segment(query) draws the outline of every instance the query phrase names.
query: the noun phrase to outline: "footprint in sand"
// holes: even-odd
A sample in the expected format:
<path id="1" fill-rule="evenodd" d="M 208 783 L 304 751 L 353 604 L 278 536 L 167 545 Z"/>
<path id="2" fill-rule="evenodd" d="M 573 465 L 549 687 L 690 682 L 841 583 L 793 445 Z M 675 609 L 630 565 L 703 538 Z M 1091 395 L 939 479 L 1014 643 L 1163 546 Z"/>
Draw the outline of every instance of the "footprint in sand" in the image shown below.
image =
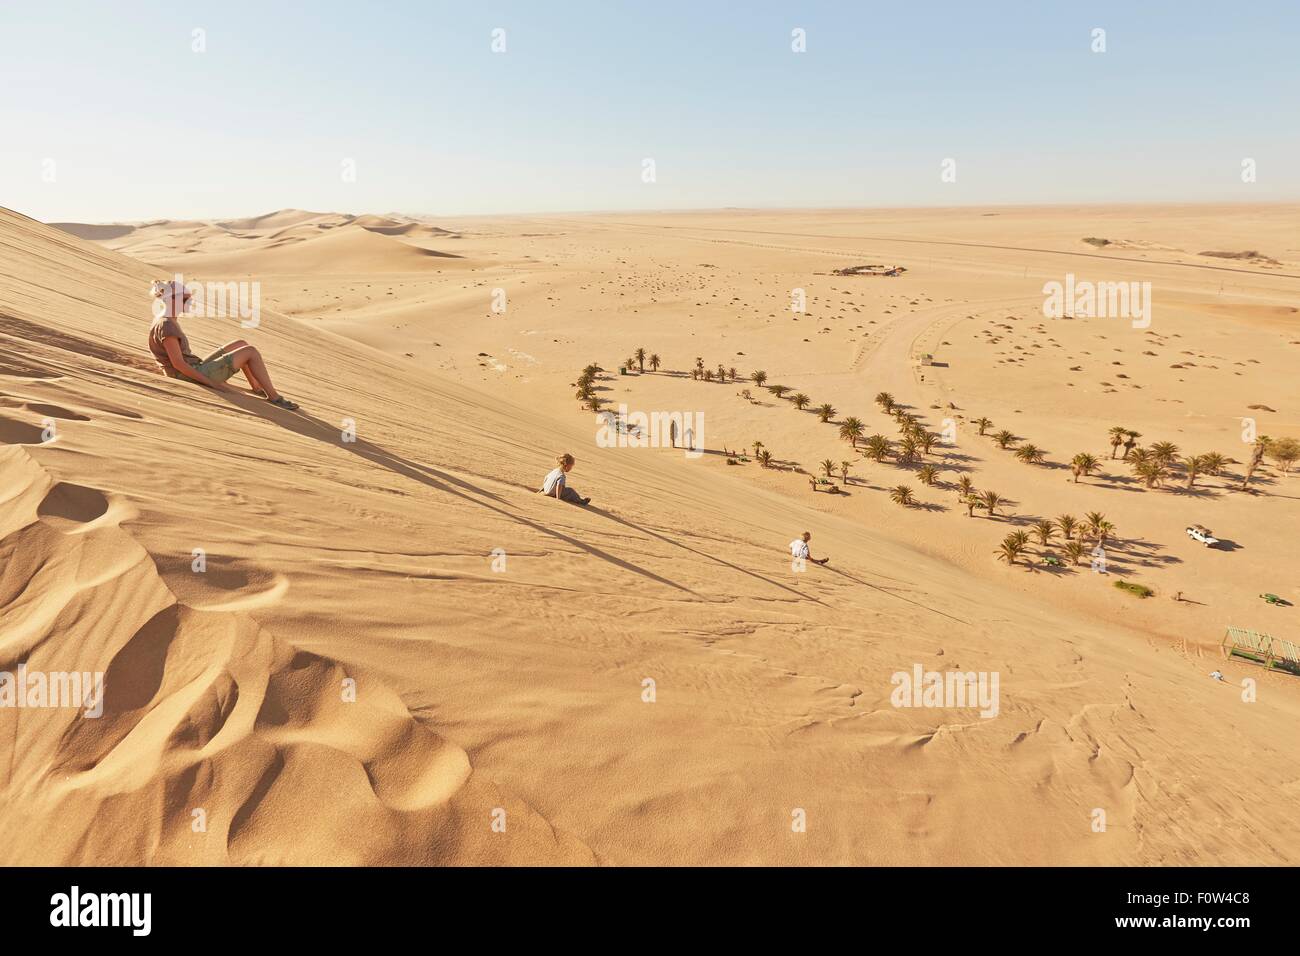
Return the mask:
<path id="1" fill-rule="evenodd" d="M 107 495 L 100 490 L 67 482 L 59 482 L 51 488 L 38 508 L 38 516 L 44 519 L 54 519 L 53 524 L 64 522 L 83 525 L 94 522 L 108 514 L 113 503 Z"/>
<path id="2" fill-rule="evenodd" d="M 60 374 L 52 372 L 10 356 L 0 356 L 0 375 L 14 378 L 36 380 L 51 380 L 64 378 Z"/>
<path id="3" fill-rule="evenodd" d="M 155 563 L 164 582 L 181 603 L 200 610 L 211 611 L 247 610 L 268 605 L 275 602 L 288 591 L 288 580 L 282 575 L 240 559 L 207 554 L 204 559 L 204 571 L 194 571 L 194 558 L 190 555 L 163 558 L 155 555 Z"/>
<path id="4" fill-rule="evenodd" d="M 0 444 L 23 445 L 38 445 L 44 443 L 44 434 L 42 428 L 27 422 L 0 417 Z"/>
<path id="5" fill-rule="evenodd" d="M 21 407 L 36 415 L 46 418 L 83 422 L 92 420 L 87 416 L 79 413 L 56 405 L 48 404 L 26 402 L 28 403 L 20 403 Z"/>

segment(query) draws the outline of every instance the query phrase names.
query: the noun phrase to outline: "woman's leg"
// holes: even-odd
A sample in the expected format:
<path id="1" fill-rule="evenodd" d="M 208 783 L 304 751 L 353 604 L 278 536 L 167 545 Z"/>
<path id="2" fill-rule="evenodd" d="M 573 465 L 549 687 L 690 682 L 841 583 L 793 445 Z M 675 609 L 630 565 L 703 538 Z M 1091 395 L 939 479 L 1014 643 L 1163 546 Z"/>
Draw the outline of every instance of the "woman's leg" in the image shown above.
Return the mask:
<path id="1" fill-rule="evenodd" d="M 227 354 L 232 353 L 238 349 L 250 346 L 245 340 L 239 339 L 225 344 L 204 359 L 202 363 L 209 363 Z M 250 367 L 245 365 L 243 371 L 253 391 L 265 391 Z"/>
<path id="2" fill-rule="evenodd" d="M 256 348 L 252 346 L 244 346 L 234 350 L 230 355 L 236 369 L 243 371 L 253 387 L 264 392 L 269 400 L 273 400 L 279 397 L 272 383 L 264 361 Z"/>

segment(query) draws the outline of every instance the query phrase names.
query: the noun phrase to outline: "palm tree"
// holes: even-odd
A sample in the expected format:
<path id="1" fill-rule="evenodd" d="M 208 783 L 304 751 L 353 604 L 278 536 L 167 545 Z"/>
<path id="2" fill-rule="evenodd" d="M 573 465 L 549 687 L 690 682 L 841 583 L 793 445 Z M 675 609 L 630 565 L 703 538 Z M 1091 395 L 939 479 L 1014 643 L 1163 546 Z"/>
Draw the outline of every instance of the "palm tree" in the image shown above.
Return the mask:
<path id="1" fill-rule="evenodd" d="M 728 374 L 731 382 L 735 383 L 738 379 L 738 373 L 736 367 L 728 367 Z"/>
<path id="2" fill-rule="evenodd" d="M 757 452 L 756 457 L 762 468 L 769 468 L 772 458 L 772 454 L 765 448 Z"/>
<path id="3" fill-rule="evenodd" d="M 656 354 L 650 354 L 648 361 L 653 372 L 657 372 L 661 364 L 661 358 Z"/>
<path id="4" fill-rule="evenodd" d="M 1016 458 L 1023 462 L 1033 464 L 1041 464 L 1044 460 L 1044 452 L 1032 444 L 1028 443 L 1016 450 Z"/>
<path id="5" fill-rule="evenodd" d="M 825 459 L 819 464 L 828 479 L 833 477 L 836 467 L 835 463 L 829 459 Z"/>
<path id="6" fill-rule="evenodd" d="M 1068 540 L 1073 537 L 1074 531 L 1078 527 L 1078 523 L 1074 517 L 1068 513 L 1060 515 L 1056 520 L 1057 526 L 1061 531 L 1063 538 Z"/>
<path id="7" fill-rule="evenodd" d="M 937 467 L 931 464 L 925 464 L 917 471 L 917 477 L 926 487 L 931 487 L 937 482 L 940 471 Z"/>
<path id="8" fill-rule="evenodd" d="M 1087 534 L 1095 537 L 1099 537 L 1103 526 L 1108 524 L 1103 513 L 1093 511 L 1086 514 L 1084 519 L 1083 526 Z"/>
<path id="9" fill-rule="evenodd" d="M 919 456 L 919 443 L 915 437 L 910 434 L 905 434 L 899 443 L 899 450 L 897 454 L 898 459 L 903 462 L 910 462 Z"/>
<path id="10" fill-rule="evenodd" d="M 962 474 L 958 479 L 956 485 L 959 497 L 962 500 L 974 494 L 975 490 L 972 479 L 968 475 Z"/>
<path id="11" fill-rule="evenodd" d="M 750 377 L 756 386 L 761 387 L 763 386 L 767 379 L 767 373 L 762 370 L 752 372 Z"/>
<path id="12" fill-rule="evenodd" d="M 1128 430 L 1123 426 L 1114 426 L 1109 430 L 1110 444 L 1112 448 L 1112 460 L 1118 455 L 1118 449 L 1124 442 Z"/>
<path id="13" fill-rule="evenodd" d="M 1184 456 L 1182 463 L 1185 469 L 1187 476 L 1187 489 L 1193 488 L 1195 480 L 1199 473 L 1206 469 L 1208 455 Z"/>
<path id="14" fill-rule="evenodd" d="M 1136 474 L 1139 467 L 1148 462 L 1153 460 L 1152 453 L 1147 449 L 1140 447 L 1136 447 L 1126 454 L 1125 458 Z"/>
<path id="15" fill-rule="evenodd" d="M 1073 564 L 1077 566 L 1081 558 L 1087 551 L 1086 545 L 1079 541 L 1075 540 L 1067 540 L 1063 547 L 1066 554 L 1071 560 Z"/>
<path id="16" fill-rule="evenodd" d="M 893 396 L 887 392 L 879 392 L 875 398 L 875 401 L 883 410 L 887 414 L 891 413 L 896 405 Z"/>
<path id="17" fill-rule="evenodd" d="M 978 435 L 982 437 L 985 435 L 987 429 L 993 425 L 992 421 L 986 417 L 980 417 L 973 422 L 978 426 Z"/>
<path id="18" fill-rule="evenodd" d="M 861 439 L 864 426 L 862 422 L 855 417 L 847 417 L 841 423 L 839 430 L 839 437 L 845 440 L 849 440 L 854 450 L 856 450 L 856 442 Z"/>
<path id="19" fill-rule="evenodd" d="M 939 441 L 941 436 L 936 433 L 922 430 L 917 437 L 922 450 L 924 454 L 930 454 L 935 444 Z"/>
<path id="20" fill-rule="evenodd" d="M 1171 442 L 1165 441 L 1155 443 L 1151 447 L 1151 453 L 1155 460 L 1166 467 L 1176 461 L 1179 453 L 1179 449 L 1177 445 Z"/>
<path id="21" fill-rule="evenodd" d="M 1111 522 L 1102 520 L 1098 525 L 1096 533 L 1098 545 L 1104 545 L 1105 541 L 1113 534 L 1115 527 Z"/>
<path id="22" fill-rule="evenodd" d="M 780 385 L 773 385 L 768 388 L 769 392 L 779 399 L 784 397 L 785 394 L 790 390 L 788 386 Z"/>
<path id="23" fill-rule="evenodd" d="M 885 436 L 878 434 L 873 434 L 866 439 L 865 444 L 866 452 L 872 459 L 878 463 L 883 462 L 885 458 L 891 454 L 891 442 Z"/>
<path id="24" fill-rule="evenodd" d="M 1089 476 L 1092 472 L 1098 468 L 1099 464 L 1096 458 L 1090 454 L 1086 453 L 1079 453 L 1072 459 L 1071 464 L 1075 483 L 1078 483 L 1080 476 Z"/>
<path id="25" fill-rule="evenodd" d="M 1011 432 L 1007 430 L 1002 430 L 993 436 L 994 440 L 1000 448 L 1005 449 L 1017 440 L 1015 435 Z"/>
<path id="26" fill-rule="evenodd" d="M 790 399 L 797 409 L 802 410 L 810 403 L 811 399 L 804 393 L 797 393 Z"/>
<path id="27" fill-rule="evenodd" d="M 1285 437 L 1272 442 L 1268 450 L 1268 454 L 1281 469 L 1284 475 L 1289 474 L 1290 469 L 1300 457 L 1300 441 L 1289 437 Z"/>
<path id="28" fill-rule="evenodd" d="M 1252 456 L 1242 482 L 1241 490 L 1246 490 L 1265 454 L 1272 442 L 1268 436 L 1261 436 L 1256 439 L 1253 447 Z"/>
<path id="29" fill-rule="evenodd" d="M 599 412 L 602 401 L 600 397 L 592 393 L 586 400 L 586 404 L 588 409 L 593 412 Z"/>
<path id="30" fill-rule="evenodd" d="M 1125 435 L 1125 440 L 1123 443 L 1125 450 L 1124 458 L 1127 459 L 1130 453 L 1135 446 L 1138 438 L 1142 437 L 1140 433 L 1133 430 L 1126 430 Z"/>
<path id="31" fill-rule="evenodd" d="M 911 506 L 914 502 L 914 495 L 912 489 L 906 485 L 899 485 L 890 490 L 890 499 L 895 503 L 904 506 Z"/>
<path id="32" fill-rule="evenodd" d="M 991 517 L 995 516 L 997 507 L 1004 503 L 1004 499 L 1000 495 L 993 491 L 984 491 L 979 496 L 980 506 L 987 510 Z"/>
<path id="33" fill-rule="evenodd" d="M 1047 547 L 1056 529 L 1055 525 L 1051 520 L 1043 519 L 1036 522 L 1034 526 L 1034 531 L 1037 535 L 1043 547 Z"/>
<path id="34" fill-rule="evenodd" d="M 758 458 L 761 450 L 764 446 L 764 443 L 758 440 L 753 441 L 754 453 L 754 457 Z"/>
<path id="35" fill-rule="evenodd" d="M 635 350 L 634 356 L 638 364 L 639 370 L 640 372 L 644 372 L 645 362 L 646 364 L 647 353 L 645 349 L 640 347 Z"/>
<path id="36" fill-rule="evenodd" d="M 980 500 L 977 494 L 973 491 L 965 495 L 961 499 L 961 503 L 968 508 L 968 517 L 973 517 L 973 512 L 976 508 L 981 506 Z"/>
<path id="37" fill-rule="evenodd" d="M 1222 454 L 1215 452 L 1211 452 L 1201 456 L 1204 460 L 1203 466 L 1203 470 L 1207 473 L 1213 476 L 1218 476 L 1227 465 L 1228 459 Z"/>
<path id="38" fill-rule="evenodd" d="M 1014 534 L 1009 534 L 994 553 L 997 558 L 1005 561 L 1009 564 L 1014 564 L 1025 549 L 1024 543 Z"/>
<path id="39" fill-rule="evenodd" d="M 827 403 L 821 405 L 816 409 L 816 413 L 822 423 L 828 423 L 832 417 L 836 414 L 836 409 L 831 405 Z"/>
<path id="40" fill-rule="evenodd" d="M 702 374 L 704 381 L 709 382 L 713 381 L 714 375 L 713 370 L 709 369 L 704 369 Z"/>
<path id="41" fill-rule="evenodd" d="M 1161 485 L 1168 476 L 1168 469 L 1162 462 L 1154 457 L 1135 466 L 1135 474 L 1144 480 L 1147 488 L 1151 488 Z"/>
<path id="42" fill-rule="evenodd" d="M 840 470 L 842 483 L 846 485 L 847 483 L 849 471 L 851 471 L 852 463 L 848 461 L 840 461 Z"/>

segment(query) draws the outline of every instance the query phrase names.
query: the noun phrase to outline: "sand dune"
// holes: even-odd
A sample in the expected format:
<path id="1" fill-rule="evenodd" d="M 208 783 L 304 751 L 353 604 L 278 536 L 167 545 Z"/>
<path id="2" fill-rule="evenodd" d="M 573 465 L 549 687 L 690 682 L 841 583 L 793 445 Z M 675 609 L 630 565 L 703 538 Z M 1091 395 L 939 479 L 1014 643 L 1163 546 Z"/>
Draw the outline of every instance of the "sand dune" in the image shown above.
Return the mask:
<path id="1" fill-rule="evenodd" d="M 148 264 L 0 210 L 0 669 L 104 671 L 104 717 L 53 709 L 0 709 L 7 754 L 0 827 L 8 862 L 151 863 L 1300 863 L 1294 728 L 1300 705 L 1296 679 L 1221 662 L 1213 649 L 1225 623 L 1258 624 L 1260 579 L 1295 582 L 1289 480 L 1266 465 L 1259 496 L 1231 495 L 1227 479 L 1208 479 L 1201 499 L 1132 488 L 1117 465 L 1078 487 L 1058 468 L 1023 464 L 972 431 L 980 413 L 1049 449 L 1051 463 L 1103 443 L 1115 420 L 1192 447 L 1222 445 L 1249 404 L 1269 404 L 1284 435 L 1299 400 L 1287 317 L 1206 330 L 1202 310 L 1221 280 L 1170 265 L 1151 273 L 1175 303 L 1146 337 L 1041 318 L 1038 288 L 1082 234 L 1142 234 L 1043 215 L 985 244 L 1047 249 L 1020 255 L 941 245 L 917 249 L 933 221 L 854 223 L 850 215 L 722 215 L 476 221 L 461 273 L 419 274 L 437 258 L 354 223 L 259 253 L 193 253 L 211 274 L 318 272 L 309 283 L 269 283 L 275 306 L 256 331 L 191 319 L 196 348 L 252 336 L 301 413 L 279 412 L 252 398 L 232 401 L 156 375 L 143 348 Z M 749 383 L 703 383 L 685 374 L 696 354 L 796 387 L 881 431 L 891 426 L 871 397 L 888 389 L 931 424 L 959 416 L 961 442 L 933 459 L 1013 498 L 1004 518 L 966 518 L 947 486 L 921 487 L 908 469 L 855 456 L 830 425 Z M 811 494 L 806 475 L 660 449 L 599 449 L 570 383 L 588 361 L 612 369 L 639 344 L 668 359 L 660 374 L 601 376 L 602 396 L 635 407 L 704 410 L 710 450 L 763 442 L 809 472 L 822 457 L 855 459 L 845 495 Z M 996 564 L 995 541 L 1026 518 L 1102 507 L 1120 525 L 1115 561 L 1160 594 L 1140 603 L 1083 571 L 1056 575 Z M 891 676 L 914 668 L 1000 673 L 999 712 L 893 706 Z M 532 493 L 551 456 L 567 448 L 579 457 L 574 483 L 597 498 L 593 509 L 567 507 Z M 1241 553 L 1184 550 L 1178 537 L 1191 505 L 1229 523 Z M 806 527 L 833 564 L 793 573 L 785 543 Z M 327 293 L 349 303 L 327 329 L 283 315 Z M 900 279 L 824 275 L 847 264 L 909 260 Z M 1286 304 L 1280 275 L 1230 291 L 1263 306 Z M 406 274 L 368 286 L 341 275 L 399 258 Z M 886 494 L 900 480 L 915 485 L 924 508 L 899 509 Z M 1217 244 L 1149 237 L 1181 248 L 1233 248 L 1233 226 Z M 809 312 L 788 311 L 794 286 L 808 290 Z M 509 311 L 490 311 L 494 286 L 509 288 Z M 1243 703 L 1240 678 L 1259 680 L 1258 701 Z M 258 229 L 298 229 L 292 215 Z M 922 350 L 947 364 L 918 367 Z M 1198 604 L 1168 600 L 1177 586 Z"/>
<path id="2" fill-rule="evenodd" d="M 276 234 L 251 249 L 234 252 L 193 252 L 181 259 L 166 260 L 162 264 L 192 271 L 235 275 L 274 274 L 309 275 L 323 273 L 398 273 L 423 271 L 457 258 L 452 254 L 423 249 L 377 234 L 364 228 L 350 225 L 331 229 L 319 235 L 302 235 L 302 225 Z"/>
<path id="3" fill-rule="evenodd" d="M 255 231 L 274 230 L 311 223 L 327 223 L 333 225 L 347 224 L 355 218 L 347 214 L 314 212 L 298 209 L 283 209 L 258 216 L 219 221 L 215 223 L 226 230 L 250 232 Z"/>

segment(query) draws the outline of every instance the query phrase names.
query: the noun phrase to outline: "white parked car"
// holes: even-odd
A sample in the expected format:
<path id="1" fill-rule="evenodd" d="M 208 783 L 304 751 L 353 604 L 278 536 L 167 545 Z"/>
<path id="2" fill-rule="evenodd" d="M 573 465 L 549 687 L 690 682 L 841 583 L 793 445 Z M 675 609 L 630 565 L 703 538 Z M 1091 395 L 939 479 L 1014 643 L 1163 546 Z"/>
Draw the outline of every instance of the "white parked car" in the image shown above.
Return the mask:
<path id="1" fill-rule="evenodd" d="M 1210 547 L 1218 544 L 1219 540 L 1212 535 L 1209 529 L 1199 525 L 1194 525 L 1186 528 L 1186 534 L 1193 539 Z"/>

